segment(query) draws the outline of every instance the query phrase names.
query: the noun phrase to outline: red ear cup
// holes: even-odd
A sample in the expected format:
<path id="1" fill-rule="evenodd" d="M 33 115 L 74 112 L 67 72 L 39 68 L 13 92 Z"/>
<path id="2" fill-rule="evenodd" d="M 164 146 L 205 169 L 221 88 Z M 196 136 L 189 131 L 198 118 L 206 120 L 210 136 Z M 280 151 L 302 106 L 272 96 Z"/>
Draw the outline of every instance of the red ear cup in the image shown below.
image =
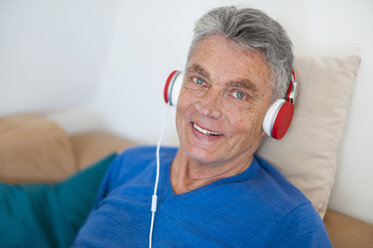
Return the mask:
<path id="1" fill-rule="evenodd" d="M 175 70 L 168 76 L 164 89 L 164 99 L 166 103 L 172 106 L 176 106 L 177 104 L 178 98 L 181 88 L 183 80 L 183 74 L 181 71 L 177 71 Z"/>
<path id="2" fill-rule="evenodd" d="M 263 129 L 266 134 L 271 137 L 276 139 L 280 139 L 284 136 L 290 125 L 292 118 L 294 110 L 294 105 L 288 102 L 283 99 L 277 99 L 272 105 L 267 112 L 264 119 L 263 124 Z"/>
<path id="3" fill-rule="evenodd" d="M 275 119 L 272 131 L 272 137 L 279 140 L 283 138 L 289 127 L 293 116 L 294 111 L 294 107 L 293 103 L 285 102 L 281 107 L 278 112 Z"/>
<path id="4" fill-rule="evenodd" d="M 169 103 L 170 94 L 169 93 L 170 86 L 171 82 L 175 81 L 173 80 L 176 73 L 178 73 L 178 71 L 176 70 L 172 72 L 171 72 L 167 79 L 164 89 L 164 99 L 167 104 Z"/>
<path id="5" fill-rule="evenodd" d="M 292 79 L 289 85 L 288 91 L 287 92 L 286 99 L 277 99 L 268 110 L 265 116 L 263 123 L 263 131 L 269 136 L 279 140 L 283 138 L 287 131 L 291 123 L 294 111 L 294 104 L 295 104 L 298 91 L 298 85 L 295 81 L 295 74 L 293 69 L 292 75 Z"/>

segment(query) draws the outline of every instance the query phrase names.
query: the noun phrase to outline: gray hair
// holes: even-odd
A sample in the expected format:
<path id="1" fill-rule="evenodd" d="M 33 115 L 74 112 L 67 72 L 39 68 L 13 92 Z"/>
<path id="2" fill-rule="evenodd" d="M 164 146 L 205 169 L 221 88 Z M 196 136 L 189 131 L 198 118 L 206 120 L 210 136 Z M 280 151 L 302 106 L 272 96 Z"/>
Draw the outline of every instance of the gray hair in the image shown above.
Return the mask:
<path id="1" fill-rule="evenodd" d="M 293 60 L 292 47 L 292 43 L 287 34 L 280 24 L 261 11 L 256 9 L 248 8 L 239 9 L 233 7 L 221 7 L 213 9 L 204 15 L 196 22 L 193 39 L 189 50 L 188 59 L 189 60 L 197 44 L 204 38 L 209 35 L 220 34 L 233 41 L 237 42 L 239 46 L 249 50 L 257 50 L 262 51 L 265 58 L 271 70 L 271 81 L 273 90 L 272 101 L 276 99 L 285 97 L 292 74 Z"/>

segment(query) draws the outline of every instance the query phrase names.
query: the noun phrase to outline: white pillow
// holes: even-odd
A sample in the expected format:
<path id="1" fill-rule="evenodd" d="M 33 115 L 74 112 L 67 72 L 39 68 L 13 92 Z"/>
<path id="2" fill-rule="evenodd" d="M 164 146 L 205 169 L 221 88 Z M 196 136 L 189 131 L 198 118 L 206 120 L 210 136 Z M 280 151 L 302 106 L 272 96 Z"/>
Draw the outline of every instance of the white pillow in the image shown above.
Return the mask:
<path id="1" fill-rule="evenodd" d="M 337 164 L 338 151 L 348 113 L 350 98 L 354 85 L 354 81 L 360 62 L 360 58 L 356 56 L 340 57 L 327 57 L 295 56 L 294 67 L 296 80 L 299 84 L 299 93 L 295 107 L 293 121 L 285 137 L 279 141 L 268 138 L 264 139 L 257 153 L 276 167 L 297 187 L 309 198 L 322 218 L 324 217 L 334 180 Z"/>

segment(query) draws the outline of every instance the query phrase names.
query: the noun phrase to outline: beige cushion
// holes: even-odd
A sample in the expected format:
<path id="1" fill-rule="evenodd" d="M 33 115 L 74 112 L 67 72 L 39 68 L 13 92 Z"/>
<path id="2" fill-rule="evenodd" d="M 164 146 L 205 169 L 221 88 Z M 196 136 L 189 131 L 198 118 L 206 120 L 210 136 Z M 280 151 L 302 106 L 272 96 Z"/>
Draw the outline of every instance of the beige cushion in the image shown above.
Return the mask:
<path id="1" fill-rule="evenodd" d="M 280 142 L 266 137 L 257 153 L 275 166 L 296 186 L 310 199 L 322 218 L 324 216 L 332 187 L 337 166 L 337 159 L 339 147 L 349 107 L 350 97 L 353 90 L 354 81 L 360 62 L 360 58 L 355 56 L 337 58 L 296 56 L 294 64 L 296 79 L 299 83 L 300 89 L 295 109 L 293 121 L 286 136 Z"/>
<path id="2" fill-rule="evenodd" d="M 37 115 L 17 115 L 0 118 L 0 181 L 10 183 L 52 182 L 59 181 L 74 173 L 77 169 L 74 155 L 70 141 L 65 132 L 56 124 Z"/>

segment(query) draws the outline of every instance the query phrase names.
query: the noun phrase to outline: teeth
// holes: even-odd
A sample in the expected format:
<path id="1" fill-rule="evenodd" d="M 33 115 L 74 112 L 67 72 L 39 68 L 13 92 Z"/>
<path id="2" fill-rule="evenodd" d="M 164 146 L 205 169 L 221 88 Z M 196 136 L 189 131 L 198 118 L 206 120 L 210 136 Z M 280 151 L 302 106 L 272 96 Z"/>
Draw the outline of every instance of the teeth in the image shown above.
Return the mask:
<path id="1" fill-rule="evenodd" d="M 217 133 L 213 132 L 203 129 L 194 123 L 193 124 L 194 128 L 198 131 L 204 134 L 214 136 L 219 136 L 223 135 L 221 133 Z"/>

